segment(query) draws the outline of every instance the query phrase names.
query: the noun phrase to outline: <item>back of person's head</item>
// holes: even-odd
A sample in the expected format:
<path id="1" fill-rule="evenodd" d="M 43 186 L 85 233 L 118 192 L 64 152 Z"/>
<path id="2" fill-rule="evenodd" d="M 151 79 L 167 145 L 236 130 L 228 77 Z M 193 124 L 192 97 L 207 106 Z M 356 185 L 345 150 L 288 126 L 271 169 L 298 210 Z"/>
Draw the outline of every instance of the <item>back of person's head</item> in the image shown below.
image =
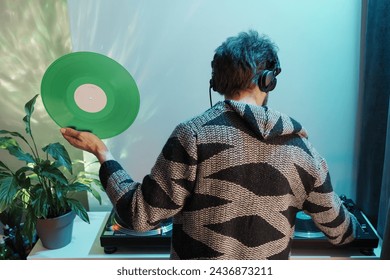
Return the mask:
<path id="1" fill-rule="evenodd" d="M 278 67 L 277 46 L 265 35 L 259 35 L 254 29 L 247 32 L 242 32 L 234 37 L 230 37 L 217 48 L 212 63 L 212 78 L 211 82 L 213 90 L 227 97 L 232 97 L 241 90 L 252 88 L 257 84 L 259 77 L 263 70 L 273 70 Z"/>

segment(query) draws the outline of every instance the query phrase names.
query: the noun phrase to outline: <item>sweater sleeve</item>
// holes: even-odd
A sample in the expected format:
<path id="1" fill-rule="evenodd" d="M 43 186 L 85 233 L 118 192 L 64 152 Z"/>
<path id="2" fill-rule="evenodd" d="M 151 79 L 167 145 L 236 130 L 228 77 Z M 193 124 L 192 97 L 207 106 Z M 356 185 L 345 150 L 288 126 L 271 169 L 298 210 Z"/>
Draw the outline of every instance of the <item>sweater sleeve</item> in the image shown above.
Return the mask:
<path id="1" fill-rule="evenodd" d="M 182 209 L 186 199 L 190 194 L 194 187 L 196 176 L 197 150 L 196 149 L 196 136 L 189 127 L 183 124 L 179 124 L 175 129 L 167 141 L 150 173 L 144 177 L 142 183 L 134 181 L 118 162 L 114 161 L 108 161 L 102 164 L 99 174 L 102 184 L 120 219 L 133 229 L 139 231 L 146 231 L 154 228 L 161 222 L 173 216 Z"/>
<path id="2" fill-rule="evenodd" d="M 311 182 L 313 183 L 308 190 L 310 190 L 303 205 L 303 210 L 311 216 L 316 225 L 327 237 L 332 244 L 337 245 L 342 245 L 353 241 L 356 233 L 357 221 L 356 217 L 346 209 L 338 195 L 337 195 L 333 189 L 326 161 L 322 158 L 314 148 L 310 148 L 315 162 L 316 175 Z"/>

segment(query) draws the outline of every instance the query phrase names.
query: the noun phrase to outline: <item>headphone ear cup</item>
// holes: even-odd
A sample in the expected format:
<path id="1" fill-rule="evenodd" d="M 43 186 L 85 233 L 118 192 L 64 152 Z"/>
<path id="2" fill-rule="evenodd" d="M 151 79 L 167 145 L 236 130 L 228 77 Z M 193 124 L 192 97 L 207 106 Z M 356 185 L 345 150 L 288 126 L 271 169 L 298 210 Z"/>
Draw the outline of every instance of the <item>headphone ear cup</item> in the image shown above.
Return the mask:
<path id="1" fill-rule="evenodd" d="M 273 71 L 265 70 L 261 73 L 261 74 L 258 81 L 258 85 L 261 91 L 266 92 L 272 91 L 276 86 L 277 80 L 275 76 Z"/>
<path id="2" fill-rule="evenodd" d="M 276 86 L 277 82 L 277 78 L 273 75 L 273 78 L 270 82 L 266 90 L 266 92 L 268 92 L 274 90 Z"/>

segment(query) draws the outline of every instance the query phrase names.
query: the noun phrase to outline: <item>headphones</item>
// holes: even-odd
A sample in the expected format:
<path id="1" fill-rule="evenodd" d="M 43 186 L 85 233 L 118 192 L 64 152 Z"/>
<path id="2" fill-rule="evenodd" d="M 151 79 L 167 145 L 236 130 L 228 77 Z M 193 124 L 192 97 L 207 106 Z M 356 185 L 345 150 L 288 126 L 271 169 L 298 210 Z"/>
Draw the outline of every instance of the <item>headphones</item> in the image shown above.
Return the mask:
<path id="1" fill-rule="evenodd" d="M 272 70 L 262 70 L 259 76 L 258 83 L 259 89 L 263 92 L 267 93 L 272 90 L 275 89 L 277 82 L 276 76 L 281 73 L 281 69 L 278 58 L 276 55 L 276 60 L 274 69 Z M 212 88 L 215 92 L 214 83 L 214 73 L 212 73 L 212 76 L 209 82 L 209 89 L 210 105 L 212 108 L 212 101 L 211 92 Z M 213 60 L 211 63 L 212 69 L 213 67 Z"/>

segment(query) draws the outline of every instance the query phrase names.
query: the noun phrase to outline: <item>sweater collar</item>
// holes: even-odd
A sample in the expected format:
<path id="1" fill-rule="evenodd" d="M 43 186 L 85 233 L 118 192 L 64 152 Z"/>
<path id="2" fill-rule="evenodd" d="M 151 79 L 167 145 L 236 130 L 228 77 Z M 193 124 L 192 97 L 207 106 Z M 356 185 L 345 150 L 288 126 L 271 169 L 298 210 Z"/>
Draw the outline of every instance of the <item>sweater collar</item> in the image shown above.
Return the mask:
<path id="1" fill-rule="evenodd" d="M 271 109 L 266 106 L 258 106 L 231 100 L 225 100 L 224 103 L 232 110 L 239 114 L 242 119 L 244 119 L 255 133 L 260 136 L 264 139 L 269 139 L 280 136 L 285 135 L 290 135 L 295 134 L 308 139 L 307 133 L 300 123 L 285 114 L 279 112 Z"/>

